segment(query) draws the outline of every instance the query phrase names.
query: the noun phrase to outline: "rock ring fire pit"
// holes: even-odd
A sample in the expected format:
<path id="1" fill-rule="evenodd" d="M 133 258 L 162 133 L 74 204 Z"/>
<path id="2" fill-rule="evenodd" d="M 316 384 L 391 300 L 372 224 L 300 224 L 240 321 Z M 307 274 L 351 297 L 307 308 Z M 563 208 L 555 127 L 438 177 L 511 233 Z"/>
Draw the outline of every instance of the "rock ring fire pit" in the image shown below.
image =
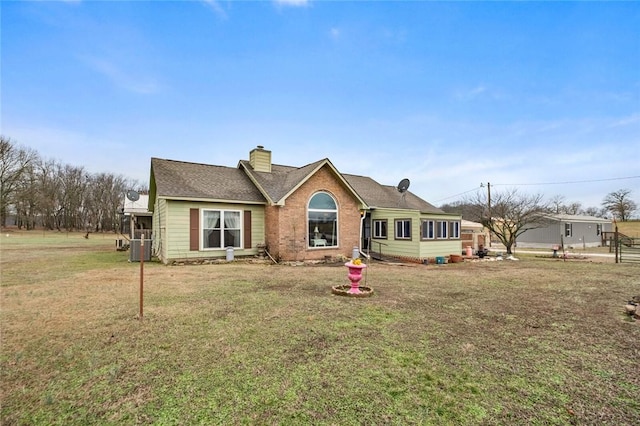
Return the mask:
<path id="1" fill-rule="evenodd" d="M 345 265 L 349 270 L 348 277 L 351 282 L 351 285 L 340 285 L 332 287 L 332 293 L 338 295 L 352 297 L 367 297 L 373 295 L 373 289 L 366 286 L 360 286 L 359 283 L 362 278 L 362 270 L 368 266 L 361 263 L 359 259 L 355 261 L 345 263 Z"/>
<path id="2" fill-rule="evenodd" d="M 359 286 L 359 293 L 350 293 L 351 285 L 338 285 L 332 287 L 332 293 L 337 295 L 351 297 L 368 297 L 372 295 L 374 291 L 371 287 L 363 286 Z"/>

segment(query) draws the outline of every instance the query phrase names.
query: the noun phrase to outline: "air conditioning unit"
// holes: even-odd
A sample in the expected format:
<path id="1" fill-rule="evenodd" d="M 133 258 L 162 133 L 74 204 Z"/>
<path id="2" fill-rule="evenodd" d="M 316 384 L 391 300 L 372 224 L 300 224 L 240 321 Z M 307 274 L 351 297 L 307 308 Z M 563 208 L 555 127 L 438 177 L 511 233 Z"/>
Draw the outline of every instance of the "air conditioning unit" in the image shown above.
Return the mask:
<path id="1" fill-rule="evenodd" d="M 130 253 L 129 260 L 131 262 L 139 262 L 141 259 L 141 239 L 132 239 L 129 252 Z M 151 251 L 152 239 L 144 239 L 144 261 L 149 261 L 151 258 Z"/>

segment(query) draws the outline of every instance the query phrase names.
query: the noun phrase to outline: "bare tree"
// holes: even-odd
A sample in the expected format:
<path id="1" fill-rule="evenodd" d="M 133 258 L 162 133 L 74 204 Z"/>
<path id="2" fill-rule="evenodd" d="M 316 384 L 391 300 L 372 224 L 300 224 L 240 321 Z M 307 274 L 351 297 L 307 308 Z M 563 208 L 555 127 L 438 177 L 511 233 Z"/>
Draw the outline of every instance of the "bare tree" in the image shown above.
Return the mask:
<path id="1" fill-rule="evenodd" d="M 548 203 L 549 205 L 549 212 L 555 214 L 563 214 L 576 215 L 580 213 L 582 209 L 582 204 L 579 202 L 572 202 L 568 204 L 565 201 L 565 196 L 561 195 L 556 195 L 551 197 Z"/>
<path id="2" fill-rule="evenodd" d="M 604 218 L 608 212 L 607 209 L 603 208 L 595 207 L 591 206 L 584 209 L 583 208 L 582 213 L 586 215 L 596 217 L 600 217 Z"/>
<path id="3" fill-rule="evenodd" d="M 474 205 L 472 220 L 479 222 L 488 228 L 491 232 L 505 247 L 508 254 L 512 254 L 512 249 L 516 242 L 517 237 L 528 230 L 546 226 L 549 222 L 549 206 L 543 202 L 543 195 L 528 195 L 518 193 L 517 189 L 511 189 L 503 192 L 493 193 L 490 201 L 488 195 L 480 191 L 475 197 L 470 200 L 470 204 Z"/>
<path id="4" fill-rule="evenodd" d="M 637 209 L 637 205 L 631 198 L 632 191 L 628 189 L 620 189 L 620 190 L 609 193 L 604 199 L 602 203 L 603 207 L 621 221 L 625 221 L 629 219 Z"/>
<path id="5" fill-rule="evenodd" d="M 564 205 L 563 208 L 563 213 L 571 215 L 576 215 L 580 213 L 582 209 L 582 204 L 579 202 L 572 202 L 572 203 Z"/>
<path id="6" fill-rule="evenodd" d="M 46 228 L 52 230 L 55 228 L 60 229 L 60 221 L 56 218 L 60 217 L 63 209 L 63 194 L 62 187 L 59 183 L 59 175 L 58 171 L 63 167 L 54 160 L 41 161 L 38 166 L 39 186 L 37 193 L 39 207 L 42 220 L 42 225 Z"/>
<path id="7" fill-rule="evenodd" d="M 16 213 L 16 224 L 20 230 L 25 226 L 27 230 L 34 229 L 37 225 L 38 220 L 41 216 L 39 201 L 41 197 L 39 197 L 39 186 L 38 163 L 40 160 L 38 159 L 27 166 L 16 188 L 16 192 L 14 200 L 14 204 Z"/>
<path id="8" fill-rule="evenodd" d="M 148 193 L 148 187 L 134 180 L 109 173 L 90 174 L 83 167 L 63 164 L 51 159 L 43 160 L 35 151 L 17 146 L 8 138 L 1 136 L 0 141 L 0 187 L 2 199 L 1 209 L 2 215 L 0 224 L 5 224 L 7 211 L 10 206 L 16 212 L 16 224 L 21 228 L 32 229 L 38 225 L 50 229 L 116 231 L 119 226 L 118 211 L 122 204 L 125 190 L 138 187 L 140 193 Z"/>
<path id="9" fill-rule="evenodd" d="M 83 229 L 82 216 L 83 205 L 88 183 L 88 176 L 83 167 L 65 165 L 58 170 L 58 179 L 61 186 L 62 194 L 62 221 L 61 226 L 68 230 Z"/>
<path id="10" fill-rule="evenodd" d="M 37 156 L 36 152 L 26 148 L 20 147 L 15 144 L 7 137 L 0 135 L 0 225 L 6 225 L 7 211 L 8 207 L 15 203 L 15 195 L 25 171 L 29 165 Z"/>
<path id="11" fill-rule="evenodd" d="M 559 214 L 563 213 L 563 211 L 565 204 L 565 197 L 562 195 L 554 195 L 549 201 L 549 208 L 550 212 L 555 214 Z"/>
<path id="12" fill-rule="evenodd" d="M 87 206 L 91 224 L 95 231 L 117 231 L 119 224 L 118 210 L 123 201 L 124 194 L 127 188 L 137 185 L 120 175 L 115 175 L 108 173 L 101 173 L 92 176 Z"/>
<path id="13" fill-rule="evenodd" d="M 461 215 L 465 219 L 470 215 L 474 208 L 474 206 L 463 200 L 464 201 L 456 201 L 451 203 L 447 203 L 440 206 L 440 209 L 448 213 L 457 214 Z"/>

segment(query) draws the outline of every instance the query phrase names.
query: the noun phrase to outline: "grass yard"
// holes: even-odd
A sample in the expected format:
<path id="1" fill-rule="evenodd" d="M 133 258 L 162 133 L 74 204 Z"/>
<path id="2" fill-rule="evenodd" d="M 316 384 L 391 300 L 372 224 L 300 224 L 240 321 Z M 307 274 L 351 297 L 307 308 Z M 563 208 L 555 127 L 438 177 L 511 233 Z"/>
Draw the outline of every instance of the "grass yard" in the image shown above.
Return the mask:
<path id="1" fill-rule="evenodd" d="M 331 285 L 348 284 L 344 266 L 285 266 L 236 262 L 212 265 L 171 267 L 145 262 L 145 320 L 138 321 L 139 263 L 127 263 L 127 253 L 115 251 L 114 238 L 91 235 L 88 241 L 78 234 L 15 233 L 1 236 L 1 417 L 3 425 L 136 424 L 242 424 L 387 425 L 636 424 L 640 414 L 640 323 L 625 316 L 624 303 L 640 291 L 640 265 L 585 260 L 565 261 L 522 255 L 520 261 L 401 266 L 372 263 L 363 282 L 377 292 L 371 298 L 355 299 L 331 295 Z"/>
<path id="2" fill-rule="evenodd" d="M 640 220 L 630 220 L 632 221 L 619 222 L 617 223 L 619 232 L 620 232 L 630 237 L 640 238 Z"/>

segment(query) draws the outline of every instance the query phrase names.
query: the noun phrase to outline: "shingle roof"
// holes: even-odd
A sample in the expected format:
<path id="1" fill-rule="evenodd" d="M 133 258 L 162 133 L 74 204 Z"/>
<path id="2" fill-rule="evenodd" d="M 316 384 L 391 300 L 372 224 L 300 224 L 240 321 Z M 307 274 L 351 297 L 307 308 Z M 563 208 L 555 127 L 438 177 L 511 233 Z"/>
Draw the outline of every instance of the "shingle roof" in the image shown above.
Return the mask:
<path id="1" fill-rule="evenodd" d="M 192 198 L 246 202 L 267 202 L 265 195 L 276 204 L 310 176 L 312 172 L 324 163 L 331 164 L 327 158 L 301 167 L 296 167 L 272 164 L 270 172 L 256 172 L 247 160 L 240 160 L 238 168 L 234 168 L 162 159 L 152 158 L 151 165 L 156 187 L 156 196 Z M 401 195 L 395 186 L 382 185 L 368 177 L 346 174 L 341 174 L 344 179 L 369 207 L 406 209 L 417 210 L 424 213 L 446 213 L 408 191 Z M 256 184 L 266 193 L 261 193 Z"/>
<path id="2" fill-rule="evenodd" d="M 156 196 L 172 197 L 193 198 L 247 202 L 266 202 L 264 197 L 242 170 L 234 168 L 154 158 L 151 158 L 152 173 L 155 179 L 156 189 Z"/>
<path id="3" fill-rule="evenodd" d="M 302 182 L 322 163 L 327 160 L 325 159 L 300 167 L 293 167 L 273 164 L 271 167 L 271 172 L 260 172 L 254 171 L 248 160 L 241 160 L 240 164 L 246 171 L 262 188 L 273 202 L 277 202 Z"/>
<path id="4" fill-rule="evenodd" d="M 433 213 L 444 214 L 445 212 L 408 191 L 402 194 L 394 186 L 382 185 L 368 177 L 346 174 L 342 174 L 345 179 L 355 190 L 366 203 L 370 207 L 407 209 L 418 210 L 424 213 Z"/>

